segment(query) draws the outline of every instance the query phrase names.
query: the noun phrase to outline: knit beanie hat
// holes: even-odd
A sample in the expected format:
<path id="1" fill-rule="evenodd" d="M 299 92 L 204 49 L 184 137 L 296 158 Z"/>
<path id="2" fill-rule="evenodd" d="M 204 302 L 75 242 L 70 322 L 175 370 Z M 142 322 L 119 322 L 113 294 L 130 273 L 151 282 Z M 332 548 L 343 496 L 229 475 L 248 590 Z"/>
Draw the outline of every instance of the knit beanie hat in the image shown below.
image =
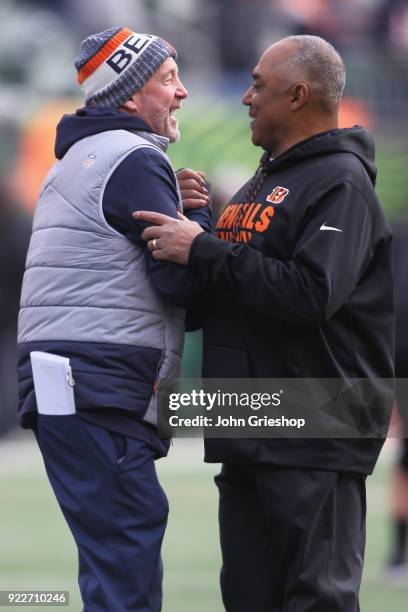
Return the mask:
<path id="1" fill-rule="evenodd" d="M 78 56 L 75 61 L 75 66 L 78 72 L 78 80 L 84 91 L 86 105 L 103 110 L 111 108 L 117 108 L 143 86 L 166 59 L 170 57 L 177 58 L 176 50 L 168 43 L 159 37 L 148 34 L 138 34 L 125 27 L 115 27 L 87 37 L 81 44 Z"/>

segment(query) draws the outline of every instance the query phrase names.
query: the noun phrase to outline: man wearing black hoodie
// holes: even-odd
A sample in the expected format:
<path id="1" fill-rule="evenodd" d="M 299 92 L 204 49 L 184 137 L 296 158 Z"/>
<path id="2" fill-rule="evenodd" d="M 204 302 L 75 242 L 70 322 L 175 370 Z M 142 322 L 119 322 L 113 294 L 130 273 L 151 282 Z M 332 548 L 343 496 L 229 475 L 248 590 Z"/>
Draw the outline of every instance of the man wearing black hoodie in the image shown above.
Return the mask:
<path id="1" fill-rule="evenodd" d="M 156 224 L 142 233 L 156 259 L 173 261 L 208 275 L 202 322 L 204 333 L 203 376 L 207 378 L 336 379 L 347 386 L 352 379 L 369 379 L 385 409 L 391 407 L 393 367 L 393 298 L 390 232 L 374 191 L 376 173 L 373 142 L 363 128 L 338 129 L 338 111 L 345 80 L 344 62 L 330 44 L 315 36 L 297 36 L 284 39 L 265 50 L 253 72 L 253 81 L 242 101 L 249 108 L 253 143 L 265 149 L 256 175 L 237 192 L 218 220 L 216 237 L 205 232 L 194 222 L 169 219 L 162 215 L 140 212 L 134 217 Z M 220 496 L 219 520 L 223 565 L 220 582 L 227 612 L 265 612 L 271 610 L 293 612 L 358 612 L 365 539 L 365 477 L 372 472 L 384 440 L 375 436 L 360 438 L 234 438 L 205 440 L 205 461 L 224 463 L 217 480 Z M 310 397 L 304 396 L 305 412 Z"/>
<path id="2" fill-rule="evenodd" d="M 180 136 L 174 113 L 188 94 L 179 78 L 174 47 L 158 37 L 119 27 L 88 37 L 82 44 L 75 64 L 85 95 L 85 107 L 72 115 L 63 117 L 58 127 L 55 151 L 57 160 L 44 181 L 37 204 L 22 291 L 19 324 L 19 372 L 20 398 L 19 417 L 23 427 L 33 427 L 51 484 L 78 547 L 80 588 L 85 611 L 160 612 L 162 597 L 162 572 L 160 552 L 167 519 L 168 502 L 155 473 L 154 460 L 167 454 L 169 442 L 157 436 L 157 386 L 160 380 L 179 372 L 184 336 L 184 310 L 201 286 L 194 273 L 174 263 L 154 261 L 140 236 L 145 224 L 133 220 L 132 211 L 148 207 L 176 218 L 183 205 L 178 182 L 165 151 L 170 142 L 175 142 Z M 76 412 L 56 410 L 67 390 L 62 388 L 52 408 L 41 403 L 41 393 L 35 392 L 30 354 L 34 351 L 68 358 L 72 369 Z M 189 214 L 208 230 L 211 224 L 203 175 L 186 170 L 180 176 L 183 199 L 193 207 Z M 46 392 L 56 383 L 48 369 Z"/>

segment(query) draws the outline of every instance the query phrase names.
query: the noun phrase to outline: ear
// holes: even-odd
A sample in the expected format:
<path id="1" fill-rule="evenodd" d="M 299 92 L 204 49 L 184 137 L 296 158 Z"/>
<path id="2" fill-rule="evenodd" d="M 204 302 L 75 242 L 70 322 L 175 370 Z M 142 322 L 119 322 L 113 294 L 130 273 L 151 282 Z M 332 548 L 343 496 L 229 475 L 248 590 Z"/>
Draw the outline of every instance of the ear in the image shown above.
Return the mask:
<path id="1" fill-rule="evenodd" d="M 139 105 L 139 98 L 138 93 L 140 92 L 135 92 L 131 98 L 122 103 L 122 104 L 119 110 L 122 110 L 129 113 L 133 114 L 138 113 Z"/>
<path id="2" fill-rule="evenodd" d="M 120 110 L 124 110 L 125 112 L 132 113 L 137 113 L 138 109 L 137 107 L 137 103 L 132 98 L 122 103 Z"/>
<path id="3" fill-rule="evenodd" d="M 310 88 L 308 83 L 304 82 L 298 82 L 291 87 L 288 93 L 289 101 L 289 107 L 291 111 L 296 111 L 303 107 L 305 103 L 309 100 L 310 94 Z"/>

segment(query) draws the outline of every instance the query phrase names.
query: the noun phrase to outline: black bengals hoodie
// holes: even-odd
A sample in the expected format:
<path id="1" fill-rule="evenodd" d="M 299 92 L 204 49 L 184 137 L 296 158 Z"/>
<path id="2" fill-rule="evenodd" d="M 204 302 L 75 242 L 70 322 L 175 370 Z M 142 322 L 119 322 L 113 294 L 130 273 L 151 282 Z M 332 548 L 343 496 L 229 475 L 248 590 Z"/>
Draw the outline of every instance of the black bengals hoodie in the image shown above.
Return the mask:
<path id="1" fill-rule="evenodd" d="M 390 230 L 374 191 L 376 172 L 373 141 L 362 127 L 323 132 L 299 143 L 275 159 L 264 153 L 259 173 L 238 191 L 219 218 L 215 236 L 203 232 L 193 242 L 189 262 L 192 269 L 207 273 L 210 279 L 203 310 L 204 347 L 203 376 L 207 378 L 231 378 L 370 379 L 387 409 L 391 407 L 394 384 L 378 380 L 393 378 L 394 343 L 393 280 Z M 371 473 L 383 443 L 377 436 L 358 439 L 206 439 L 206 460 L 242 463 L 263 462 L 292 466 Z"/>

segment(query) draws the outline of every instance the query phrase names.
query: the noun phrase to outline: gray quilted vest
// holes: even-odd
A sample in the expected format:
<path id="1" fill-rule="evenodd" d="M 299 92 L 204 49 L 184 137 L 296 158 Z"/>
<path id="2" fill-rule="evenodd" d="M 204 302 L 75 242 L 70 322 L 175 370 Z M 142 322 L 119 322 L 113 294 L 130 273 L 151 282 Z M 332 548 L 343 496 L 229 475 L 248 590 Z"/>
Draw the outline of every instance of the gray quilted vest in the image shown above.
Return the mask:
<path id="1" fill-rule="evenodd" d="M 91 136 L 77 142 L 68 151 L 62 160 L 56 162 L 44 182 L 36 209 L 22 290 L 18 340 L 22 343 L 48 340 L 109 343 L 159 349 L 162 353 L 158 374 L 158 380 L 179 375 L 184 335 L 184 310 L 164 303 L 148 279 L 144 248 L 132 242 L 108 225 L 102 213 L 102 201 L 105 188 L 113 172 L 125 157 L 140 146 L 154 148 L 168 160 L 167 156 L 157 147 L 140 136 L 123 130 L 114 130 Z M 156 396 L 154 393 L 144 419 L 156 425 L 157 420 Z"/>

